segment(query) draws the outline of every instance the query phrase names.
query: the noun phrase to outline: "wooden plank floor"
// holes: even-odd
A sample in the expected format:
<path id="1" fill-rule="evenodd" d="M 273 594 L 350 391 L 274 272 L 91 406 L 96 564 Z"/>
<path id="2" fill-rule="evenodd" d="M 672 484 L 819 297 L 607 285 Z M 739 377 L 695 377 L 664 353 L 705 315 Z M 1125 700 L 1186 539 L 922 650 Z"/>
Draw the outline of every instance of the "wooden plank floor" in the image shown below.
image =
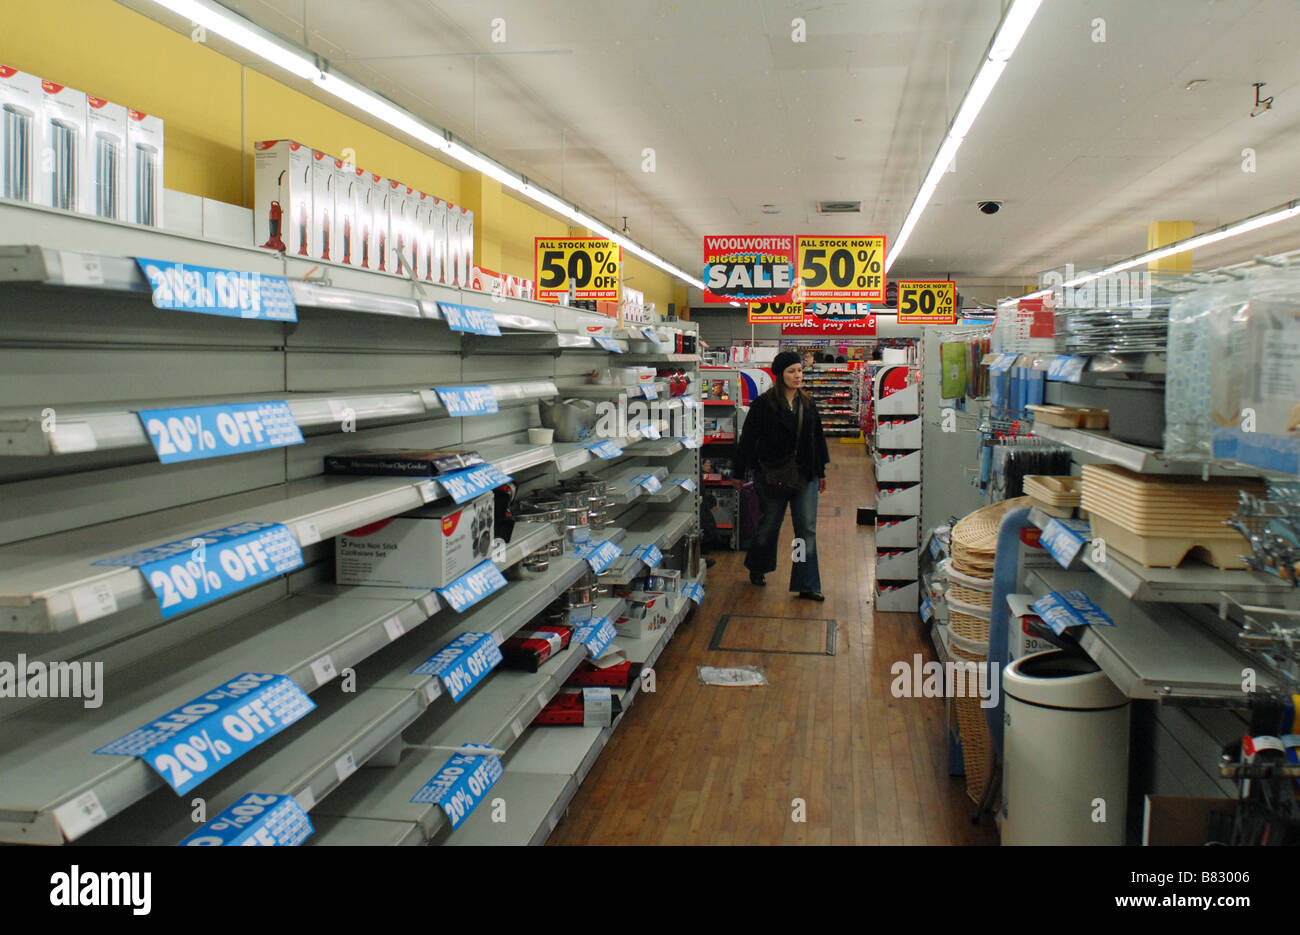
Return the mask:
<path id="1" fill-rule="evenodd" d="M 825 603 L 805 602 L 788 593 L 789 548 L 762 590 L 749 584 L 741 553 L 715 552 L 704 605 L 681 627 L 656 664 L 656 693 L 639 695 L 550 838 L 551 844 L 932 844 L 997 844 L 991 818 L 972 826 L 963 778 L 948 776 L 942 699 L 895 699 L 890 692 L 892 663 L 934 656 L 917 614 L 873 613 L 874 529 L 856 526 L 856 508 L 875 500 L 871 463 L 859 446 L 833 445 L 827 491 L 819 503 L 818 548 Z M 770 685 L 751 689 L 699 685 L 696 665 L 762 665 Z M 810 627 L 824 635 L 826 618 L 836 620 L 837 656 L 772 653 L 778 647 L 804 646 L 807 637 L 789 628 Z M 751 651 L 709 651 L 715 628 L 723 615 L 781 618 L 747 622 L 728 633 L 721 644 Z M 795 798 L 805 801 L 806 822 L 793 821 Z M 788 544 L 794 535 L 788 516 L 781 539 Z"/>

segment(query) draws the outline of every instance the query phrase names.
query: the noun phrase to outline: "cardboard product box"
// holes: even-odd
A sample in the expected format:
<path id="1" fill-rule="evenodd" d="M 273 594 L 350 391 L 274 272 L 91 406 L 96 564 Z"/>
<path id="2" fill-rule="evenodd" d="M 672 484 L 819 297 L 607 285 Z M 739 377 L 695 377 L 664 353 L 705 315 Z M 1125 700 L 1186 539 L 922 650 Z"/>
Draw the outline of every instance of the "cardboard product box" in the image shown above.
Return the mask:
<path id="1" fill-rule="evenodd" d="M 574 672 L 565 681 L 565 686 L 580 687 L 606 687 L 627 689 L 640 676 L 641 664 L 622 659 L 615 655 L 613 665 L 600 666 L 600 660 L 584 660 Z"/>
<path id="2" fill-rule="evenodd" d="M 448 241 L 449 203 L 440 199 L 435 199 L 431 210 L 430 221 L 431 230 L 430 237 L 432 268 L 431 274 L 433 282 L 445 284 L 449 283 L 450 267 Z"/>
<path id="3" fill-rule="evenodd" d="M 41 165 L 38 155 L 40 151 L 39 128 L 42 118 L 42 84 L 40 78 L 0 63 L 0 197 L 29 202 L 37 202 L 37 171 Z"/>
<path id="4" fill-rule="evenodd" d="M 568 647 L 572 632 L 570 628 L 558 625 L 534 624 L 526 627 L 505 640 L 500 647 L 504 663 L 507 667 L 534 672 L 553 656 Z"/>
<path id="5" fill-rule="evenodd" d="M 389 192 L 388 180 L 374 173 L 370 173 L 371 201 L 371 230 L 370 247 L 371 269 L 383 272 L 391 271 Z"/>
<path id="6" fill-rule="evenodd" d="M 387 252 L 384 269 L 391 274 L 404 275 L 405 264 L 410 262 L 407 252 L 408 234 L 407 201 L 406 196 L 407 186 L 395 179 L 388 179 L 386 204 L 388 212 Z M 404 255 L 406 259 L 399 260 Z"/>
<path id="7" fill-rule="evenodd" d="M 353 190 L 353 197 L 355 201 L 355 220 L 357 225 L 353 247 L 353 264 L 361 268 L 374 269 L 374 229 L 373 187 L 370 181 L 370 174 L 358 166 L 354 169 Z"/>
<path id="8" fill-rule="evenodd" d="M 406 238 L 404 275 L 419 276 L 421 257 L 424 240 L 424 233 L 420 223 L 420 191 L 407 186 L 405 195 L 406 207 Z"/>
<path id="9" fill-rule="evenodd" d="M 536 726 L 585 726 L 586 716 L 583 692 L 581 688 L 566 689 L 561 690 L 541 711 L 531 723 Z M 621 701 L 615 694 L 612 698 L 611 723 L 621 712 Z"/>
<path id="10" fill-rule="evenodd" d="M 334 208 L 334 179 L 335 173 L 334 158 L 320 151 L 312 150 L 311 189 L 312 195 L 310 244 L 312 256 L 325 260 L 333 260 Z"/>
<path id="11" fill-rule="evenodd" d="M 474 213 L 466 209 L 462 215 L 462 253 L 463 257 L 462 264 L 466 279 L 475 262 L 474 243 Z"/>
<path id="12" fill-rule="evenodd" d="M 453 274 L 452 284 L 462 288 L 471 288 L 471 269 L 473 265 L 473 213 L 464 207 L 452 206 L 450 211 L 449 232 L 449 239 L 452 256 Z"/>
<path id="13" fill-rule="evenodd" d="M 164 122 L 161 118 L 128 108 L 127 161 L 127 220 L 139 224 L 158 227 L 163 227 L 164 155 Z"/>
<path id="14" fill-rule="evenodd" d="M 682 572 L 676 569 L 668 569 L 661 566 L 652 571 L 648 577 L 653 580 L 653 586 L 647 589 L 648 590 L 670 594 L 680 593 L 680 588 Z"/>
<path id="15" fill-rule="evenodd" d="M 432 223 L 433 205 L 436 200 L 433 196 L 421 191 L 417 191 L 414 224 L 418 247 L 415 258 L 415 276 L 424 281 L 433 281 L 432 275 L 433 253 L 433 236 Z"/>
<path id="16" fill-rule="evenodd" d="M 82 213 L 119 220 L 127 220 L 127 152 L 128 120 L 126 107 L 87 94 L 86 99 L 86 155 L 82 163 L 82 178 L 80 188 L 81 203 L 79 209 Z"/>
<path id="17" fill-rule="evenodd" d="M 476 451 L 469 449 L 383 449 L 326 455 L 324 469 L 327 474 L 409 476 L 430 477 L 453 473 L 487 463 Z"/>
<path id="18" fill-rule="evenodd" d="M 627 591 L 619 591 L 617 596 L 626 598 L 628 602 L 628 610 L 614 623 L 618 635 L 630 638 L 640 638 L 667 626 L 670 615 L 668 607 L 670 601 L 664 592 Z"/>
<path id="19" fill-rule="evenodd" d="M 339 584 L 401 587 L 445 587 L 490 557 L 493 538 L 494 496 L 490 492 L 462 505 L 433 505 L 349 531 L 337 537 L 336 558 L 337 580 Z"/>
<path id="20" fill-rule="evenodd" d="M 331 257 L 337 262 L 352 266 L 360 266 L 358 203 L 358 186 L 356 168 L 336 157 L 333 161 L 334 234 Z"/>
<path id="21" fill-rule="evenodd" d="M 80 187 L 84 178 L 85 141 L 87 117 L 86 94 L 47 80 L 41 82 L 40 114 L 39 118 L 36 203 L 68 211 L 79 211 L 83 202 Z"/>
<path id="22" fill-rule="evenodd" d="M 312 151 L 299 143 L 287 140 L 257 141 L 254 145 L 254 242 L 259 246 L 302 256 L 313 256 L 310 238 L 311 226 L 311 191 Z"/>

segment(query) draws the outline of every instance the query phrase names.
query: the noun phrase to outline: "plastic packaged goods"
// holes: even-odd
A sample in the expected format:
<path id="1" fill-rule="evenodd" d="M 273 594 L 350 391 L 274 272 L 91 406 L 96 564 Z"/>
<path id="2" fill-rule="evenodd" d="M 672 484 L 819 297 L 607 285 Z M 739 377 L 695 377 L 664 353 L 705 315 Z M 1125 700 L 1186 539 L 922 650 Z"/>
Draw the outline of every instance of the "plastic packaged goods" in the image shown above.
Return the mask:
<path id="1" fill-rule="evenodd" d="M 1164 450 L 1167 457 L 1189 460 L 1236 458 L 1244 427 L 1250 433 L 1257 428 L 1246 419 L 1248 389 L 1256 384 L 1263 361 L 1263 346 L 1252 347 L 1261 332 L 1252 322 L 1260 298 L 1271 297 L 1290 303 L 1300 280 L 1294 273 L 1260 270 L 1248 279 L 1213 285 L 1179 297 L 1170 311 L 1170 339 L 1166 381 Z"/>
<path id="2" fill-rule="evenodd" d="M 1238 435 L 1237 459 L 1253 466 L 1295 474 L 1300 472 L 1300 291 L 1300 277 L 1292 270 L 1256 277 L 1249 281 L 1249 310 L 1245 326 L 1246 334 L 1243 372 L 1246 376 L 1242 410 L 1244 431 Z"/>
<path id="3" fill-rule="evenodd" d="M 1204 289 L 1177 296 L 1170 309 L 1165 396 L 1165 423 L 1164 444 L 1166 456 L 1183 459 L 1211 457 L 1211 453 L 1210 414 L 1212 407 L 1210 356 L 1210 308 L 1216 300 L 1215 289 Z"/>

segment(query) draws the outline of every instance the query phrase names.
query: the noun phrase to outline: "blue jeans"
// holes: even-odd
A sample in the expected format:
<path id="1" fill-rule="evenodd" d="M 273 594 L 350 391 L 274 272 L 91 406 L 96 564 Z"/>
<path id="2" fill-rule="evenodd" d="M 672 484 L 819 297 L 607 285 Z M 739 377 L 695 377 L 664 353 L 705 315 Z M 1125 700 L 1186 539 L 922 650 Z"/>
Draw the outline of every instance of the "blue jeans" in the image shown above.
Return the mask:
<path id="1" fill-rule="evenodd" d="M 821 588 L 816 546 L 816 523 L 818 507 L 819 479 L 812 479 L 797 495 L 769 496 L 759 476 L 755 483 L 761 507 L 761 518 L 746 556 L 745 565 L 750 571 L 766 574 L 776 570 L 780 532 L 788 503 L 792 515 L 795 538 L 803 540 L 803 548 L 799 550 L 797 542 L 792 545 L 792 566 L 789 588 L 790 592 L 820 592 Z"/>

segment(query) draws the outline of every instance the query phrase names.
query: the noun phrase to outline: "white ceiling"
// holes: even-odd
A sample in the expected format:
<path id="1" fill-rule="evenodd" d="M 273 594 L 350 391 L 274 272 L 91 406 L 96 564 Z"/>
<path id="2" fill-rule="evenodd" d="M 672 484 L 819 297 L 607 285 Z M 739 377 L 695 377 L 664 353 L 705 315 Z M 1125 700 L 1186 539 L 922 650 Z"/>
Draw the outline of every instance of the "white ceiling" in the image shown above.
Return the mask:
<path id="1" fill-rule="evenodd" d="M 450 0 L 224 0 L 256 22 L 331 59 L 331 64 L 619 228 L 626 214 L 632 236 L 686 269 L 701 267 L 702 237 L 711 233 L 896 233 L 1001 14 L 997 0 Z M 1300 197 L 1300 59 L 1293 50 L 1300 22 L 1298 0 L 1046 0 L 891 274 L 943 274 L 1025 281 L 1041 270 L 1065 265 L 1093 266 L 1145 250 L 1147 223 L 1154 220 L 1192 220 L 1198 232 Z M 1300 245 L 1300 219 L 1197 253 L 1198 266 Z M 863 200 L 865 215 L 838 219 L 815 214 L 817 199 Z M 1253 81 L 1265 81 L 1275 110 L 1252 119 Z M 992 218 L 975 209 L 979 200 L 1002 200 L 1005 208 Z M 1256 150 L 1256 172 L 1240 170 L 1245 146 Z M 807 42 L 791 41 L 794 17 L 805 20 Z M 642 151 L 655 149 L 656 172 L 642 172 Z M 492 42 L 493 20 L 505 20 L 506 42 Z M 1105 42 L 1093 42 L 1097 18 L 1105 20 Z M 1191 79 L 1209 79 L 1196 91 L 1183 90 Z"/>

